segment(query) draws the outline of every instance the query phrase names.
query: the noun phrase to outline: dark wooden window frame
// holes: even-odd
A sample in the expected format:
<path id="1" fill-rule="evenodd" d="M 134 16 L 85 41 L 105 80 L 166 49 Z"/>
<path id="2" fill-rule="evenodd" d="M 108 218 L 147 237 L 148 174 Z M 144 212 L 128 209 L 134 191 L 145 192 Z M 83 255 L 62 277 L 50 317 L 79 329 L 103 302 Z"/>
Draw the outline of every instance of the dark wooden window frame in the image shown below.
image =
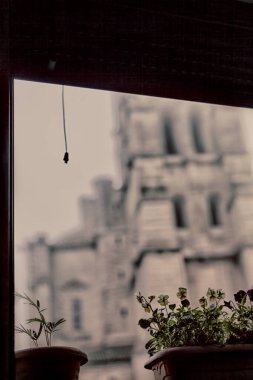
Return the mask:
<path id="1" fill-rule="evenodd" d="M 14 202 L 14 189 L 13 182 L 14 178 L 13 167 L 13 145 L 14 141 L 13 130 L 13 79 L 7 72 L 7 75 L 0 75 L 0 150 L 1 154 L 0 159 L 0 197 L 1 201 L 0 214 L 0 224 L 1 228 L 0 241 L 1 252 L 0 255 L 0 332 L 0 349 L 1 355 L 0 378 L 5 380 L 14 379 L 14 253 L 14 220 L 13 216 Z"/>
<path id="2" fill-rule="evenodd" d="M 14 78 L 106 90 L 118 91 L 196 101 L 253 108 L 252 58 L 253 54 L 252 19 L 252 4 L 237 0 L 214 0 L 207 2 L 192 0 L 171 2 L 169 10 L 165 1 L 158 1 L 154 10 L 153 2 L 148 0 L 139 3 L 138 12 L 133 1 L 122 3 L 111 1 L 109 8 L 104 1 L 90 0 L 85 3 L 85 12 L 75 12 L 74 6 L 67 9 L 68 2 L 55 2 L 46 0 L 39 3 L 32 0 L 18 1 L 3 0 L 0 6 L 1 11 L 0 78 L 0 144 L 1 148 L 0 165 L 0 195 L 1 199 L 0 214 L 1 233 L 0 276 L 0 349 L 1 355 L 0 378 L 4 380 L 14 380 L 14 308 L 13 207 L 13 82 Z M 47 70 L 47 66 L 50 61 L 56 61 L 56 71 Z M 83 25 L 85 30 L 78 31 Z M 76 21 L 75 26 L 70 23 Z"/>

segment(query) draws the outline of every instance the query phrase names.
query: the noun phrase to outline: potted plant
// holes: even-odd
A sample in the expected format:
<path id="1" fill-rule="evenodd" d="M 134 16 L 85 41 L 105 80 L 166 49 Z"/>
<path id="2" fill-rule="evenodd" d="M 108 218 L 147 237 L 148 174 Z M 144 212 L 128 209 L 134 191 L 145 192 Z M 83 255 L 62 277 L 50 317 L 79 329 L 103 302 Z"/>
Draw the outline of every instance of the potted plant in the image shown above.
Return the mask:
<path id="1" fill-rule="evenodd" d="M 62 318 L 55 322 L 50 322 L 46 320 L 44 313 L 46 309 L 42 308 L 39 300 L 34 301 L 26 294 L 17 294 L 17 296 L 23 299 L 36 310 L 36 316 L 26 321 L 29 326 L 28 328 L 21 324 L 15 328 L 16 332 L 28 335 L 35 347 L 21 350 L 15 352 L 16 364 L 16 380 L 54 380 L 58 379 L 65 380 L 77 380 L 79 375 L 80 367 L 88 361 L 86 354 L 76 348 L 59 346 L 51 347 L 52 337 L 53 333 L 58 330 L 59 325 L 60 325 L 66 321 Z M 47 346 L 41 347 L 38 346 L 38 340 L 43 335 Z M 36 326 L 36 327 L 30 328 L 30 326 Z"/>
<path id="2" fill-rule="evenodd" d="M 253 288 L 247 291 L 241 290 L 234 295 L 234 301 L 225 301 L 225 294 L 222 289 L 215 290 L 209 288 L 205 296 L 201 297 L 197 306 L 192 306 L 187 296 L 187 288 L 179 288 L 177 295 L 179 304 L 171 303 L 168 295 L 164 295 L 144 297 L 141 293 L 137 293 L 137 300 L 149 316 L 138 321 L 141 328 L 147 329 L 151 337 L 146 344 L 146 348 L 150 354 L 150 358 L 144 366 L 148 369 L 153 370 L 156 380 L 237 380 L 241 379 L 248 380 L 253 380 Z"/>

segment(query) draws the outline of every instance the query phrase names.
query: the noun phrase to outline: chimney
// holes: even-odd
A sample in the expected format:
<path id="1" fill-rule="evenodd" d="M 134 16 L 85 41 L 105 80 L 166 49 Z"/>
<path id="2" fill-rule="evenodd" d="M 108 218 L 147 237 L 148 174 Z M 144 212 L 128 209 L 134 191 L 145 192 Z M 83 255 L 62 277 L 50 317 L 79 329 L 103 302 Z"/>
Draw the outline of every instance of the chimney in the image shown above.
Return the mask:
<path id="1" fill-rule="evenodd" d="M 87 197 L 84 196 L 79 199 L 79 207 L 81 220 L 82 224 L 84 227 L 84 231 L 89 234 L 93 232 L 97 228 L 98 224 L 98 207 L 97 202 L 98 201 L 93 198 Z"/>
<path id="2" fill-rule="evenodd" d="M 99 226 L 103 228 L 104 227 L 110 227 L 111 223 L 112 205 L 112 194 L 113 196 L 112 180 L 108 178 L 99 178 L 95 180 L 94 180 L 93 184 L 95 189 L 97 201 L 98 203 L 98 210 Z"/>

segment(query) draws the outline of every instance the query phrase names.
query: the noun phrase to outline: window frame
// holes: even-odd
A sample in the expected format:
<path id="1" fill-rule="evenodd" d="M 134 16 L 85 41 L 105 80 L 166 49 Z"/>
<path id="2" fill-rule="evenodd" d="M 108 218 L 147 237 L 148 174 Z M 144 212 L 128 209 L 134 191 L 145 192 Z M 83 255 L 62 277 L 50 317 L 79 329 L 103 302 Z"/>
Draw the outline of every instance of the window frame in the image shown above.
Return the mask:
<path id="1" fill-rule="evenodd" d="M 0 224 L 1 228 L 0 241 L 1 245 L 0 266 L 0 295 L 1 299 L 0 318 L 1 329 L 0 330 L 0 349 L 2 357 L 2 364 L 0 367 L 0 378 L 5 379 L 15 379 L 14 365 L 15 361 L 14 346 L 14 125 L 13 120 L 14 98 L 14 77 L 8 72 L 0 75 L 0 134 L 0 147 L 1 151 L 0 166 L 1 179 L 0 184 L 0 197 L 2 202 L 0 209 Z"/>

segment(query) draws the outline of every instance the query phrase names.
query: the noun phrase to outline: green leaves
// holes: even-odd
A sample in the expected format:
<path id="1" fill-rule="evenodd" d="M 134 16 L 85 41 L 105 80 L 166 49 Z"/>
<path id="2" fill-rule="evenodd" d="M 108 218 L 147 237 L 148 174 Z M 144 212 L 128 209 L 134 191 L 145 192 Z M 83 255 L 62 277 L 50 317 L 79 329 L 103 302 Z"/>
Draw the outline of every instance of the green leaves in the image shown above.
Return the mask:
<path id="1" fill-rule="evenodd" d="M 147 330 L 152 338 L 147 342 L 146 347 L 151 354 L 164 348 L 190 345 L 190 346 L 215 344 L 222 345 L 230 343 L 253 343 L 253 288 L 246 292 L 241 290 L 234 295 L 235 302 L 225 300 L 225 292 L 221 289 L 216 290 L 209 288 L 204 296 L 199 299 L 199 306 L 193 307 L 187 297 L 187 288 L 179 288 L 176 294 L 180 301 L 179 305 L 169 303 L 169 296 L 163 294 L 156 297 L 152 295 L 146 298 L 139 292 L 137 298 L 143 309 L 151 315 L 148 319 L 140 319 L 138 323 L 140 327 Z"/>
<path id="2" fill-rule="evenodd" d="M 38 317 L 29 318 L 26 322 L 28 324 L 38 324 L 37 330 L 26 328 L 21 324 L 14 329 L 18 333 L 23 333 L 29 336 L 36 346 L 38 346 L 38 340 L 43 331 L 45 337 L 47 346 L 51 346 L 52 334 L 56 331 L 58 331 L 57 327 L 61 324 L 65 322 L 64 317 L 55 322 L 51 322 L 47 321 L 43 313 L 47 309 L 41 309 L 40 300 L 33 301 L 25 292 L 24 294 L 16 293 L 16 296 L 26 301 L 26 303 L 36 309 L 37 314 L 38 312 Z"/>
<path id="3" fill-rule="evenodd" d="M 45 324 L 47 332 L 50 334 L 51 334 L 56 331 L 58 331 L 58 329 L 56 329 L 59 325 L 65 322 L 65 319 L 62 318 L 56 322 L 48 322 Z"/>

